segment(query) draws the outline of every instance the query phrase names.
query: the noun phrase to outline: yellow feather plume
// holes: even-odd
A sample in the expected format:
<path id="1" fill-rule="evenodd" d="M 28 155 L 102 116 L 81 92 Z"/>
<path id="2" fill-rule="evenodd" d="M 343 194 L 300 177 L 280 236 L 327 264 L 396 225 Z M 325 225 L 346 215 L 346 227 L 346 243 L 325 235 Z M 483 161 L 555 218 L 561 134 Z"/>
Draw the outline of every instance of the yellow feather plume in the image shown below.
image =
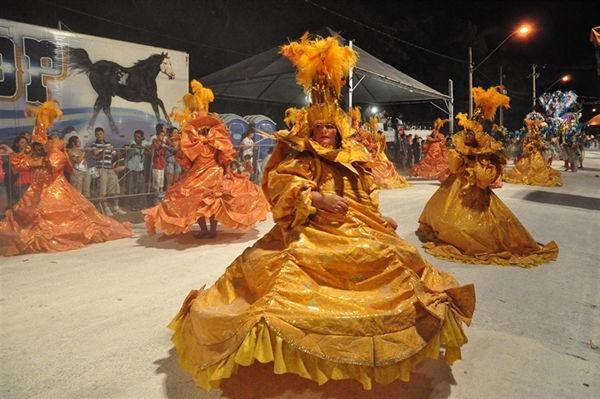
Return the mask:
<path id="1" fill-rule="evenodd" d="M 443 120 L 439 118 L 437 118 L 434 123 L 433 130 L 439 132 L 439 128 L 440 130 L 444 125 L 445 124 L 449 122 L 449 119 L 445 119 Z"/>
<path id="2" fill-rule="evenodd" d="M 290 130 L 293 126 L 300 126 L 306 122 L 307 113 L 304 108 L 301 109 L 293 108 L 294 107 L 286 109 L 284 122 Z"/>
<path id="3" fill-rule="evenodd" d="M 37 108 L 27 108 L 24 110 L 25 118 L 34 118 L 34 127 L 32 133 L 32 141 L 37 142 L 46 143 L 48 139 L 47 133 L 47 129 L 52 126 L 55 119 L 61 119 L 63 114 L 61 110 L 56 107 L 61 105 L 58 100 L 50 100 L 45 102 Z"/>
<path id="4" fill-rule="evenodd" d="M 502 90 L 504 86 L 496 86 L 485 90 L 480 87 L 476 87 L 472 89 L 474 101 L 477 108 L 480 108 L 484 119 L 487 119 L 491 121 L 494 117 L 498 107 L 502 106 L 506 109 L 510 108 L 509 104 L 510 98 L 507 96 L 499 92 L 498 89 Z"/>
<path id="5" fill-rule="evenodd" d="M 350 108 L 348 112 L 349 115 L 352 120 L 352 124 L 356 126 L 360 126 L 362 116 L 360 112 L 361 108 L 357 106 L 357 107 Z"/>
<path id="6" fill-rule="evenodd" d="M 183 97 L 181 101 L 184 105 L 184 109 L 173 109 L 170 115 L 173 119 L 181 123 L 186 120 L 193 112 L 202 111 L 208 113 L 210 103 L 214 101 L 214 95 L 212 90 L 203 87 L 203 85 L 195 79 L 190 82 L 192 93 L 186 93 Z"/>
<path id="7" fill-rule="evenodd" d="M 465 113 L 461 113 L 459 112 L 456 116 L 455 118 L 459 121 L 458 122 L 459 125 L 464 127 L 466 121 L 468 121 L 468 115 Z"/>
<path id="8" fill-rule="evenodd" d="M 63 112 L 54 105 L 60 106 L 60 102 L 55 99 L 44 102 L 39 108 L 26 108 L 24 111 L 25 117 L 29 119 L 33 117 L 36 125 L 42 125 L 47 128 L 53 125 L 54 120 L 58 118 L 60 120 L 62 117 Z"/>
<path id="9" fill-rule="evenodd" d="M 345 79 L 357 61 L 357 53 L 348 47 L 339 45 L 338 35 L 326 38 L 318 36 L 314 39 L 309 39 L 309 35 L 307 31 L 298 42 L 292 42 L 281 47 L 280 53 L 288 57 L 298 71 L 296 78 L 297 83 L 303 86 L 306 93 L 313 95 L 313 104 L 337 101 L 341 92 L 341 88 L 345 83 Z M 314 91 L 320 92 L 323 97 L 316 99 Z"/>

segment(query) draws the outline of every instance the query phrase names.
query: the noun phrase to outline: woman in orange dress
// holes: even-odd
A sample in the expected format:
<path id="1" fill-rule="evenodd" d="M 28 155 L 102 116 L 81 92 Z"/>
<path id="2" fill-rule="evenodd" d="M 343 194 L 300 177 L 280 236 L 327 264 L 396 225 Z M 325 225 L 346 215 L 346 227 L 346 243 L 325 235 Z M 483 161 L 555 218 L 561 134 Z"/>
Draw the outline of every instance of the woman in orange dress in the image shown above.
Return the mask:
<path id="1" fill-rule="evenodd" d="M 388 189 L 405 188 L 411 186 L 403 176 L 398 173 L 395 164 L 389 160 L 385 153 L 386 145 L 386 136 L 377 131 L 377 118 L 371 118 L 369 125 L 362 127 L 360 125 L 361 118 L 360 107 L 350 109 L 349 114 L 352 120 L 352 126 L 358 133 L 356 137 L 358 141 L 362 143 L 367 151 L 371 154 L 374 164 L 371 170 L 375 183 L 379 189 Z"/>
<path id="2" fill-rule="evenodd" d="M 146 215 L 145 221 L 148 233 L 153 236 L 158 228 L 168 235 L 186 233 L 198 222 L 200 231 L 195 238 L 216 238 L 218 222 L 227 227 L 247 231 L 266 218 L 269 211 L 269 206 L 260 187 L 241 176 L 229 174 L 230 163 L 235 159 L 236 154 L 223 121 L 215 114 L 207 114 L 208 104 L 214 98 L 211 91 L 202 87 L 195 79 L 192 83 L 193 94 L 187 94 L 183 101 L 186 107 L 183 113 L 175 117 L 182 118 L 180 148 L 176 156 L 177 161 L 185 172 L 180 180 L 168 189 L 162 202 L 152 208 L 141 211 Z M 207 225 L 207 218 L 210 223 L 210 231 Z"/>
<path id="3" fill-rule="evenodd" d="M 438 131 L 443 125 L 449 121 L 448 119 L 442 120 L 438 118 L 434 123 L 433 129 L 431 133 L 427 138 L 422 150 L 424 155 L 420 162 L 411 167 L 410 177 L 420 177 L 424 179 L 431 179 L 443 181 L 449 176 L 448 163 L 446 152 L 446 137 Z"/>
<path id="4" fill-rule="evenodd" d="M 47 139 L 46 128 L 50 126 L 52 121 L 44 120 L 43 115 L 37 114 L 32 146 L 24 152 L 12 155 L 10 160 L 12 168 L 17 172 L 32 171 L 32 184 L 15 206 L 6 212 L 6 217 L 0 223 L 0 256 L 7 256 L 44 252 L 60 252 L 84 247 L 89 244 L 133 236 L 129 223 L 125 225 L 98 212 L 94 205 L 73 187 L 66 179 L 64 173 L 65 169 L 73 174 L 72 167 L 65 149 L 66 142 L 58 138 Z M 42 104 L 40 110 L 45 111 L 54 107 L 53 101 Z M 57 116 L 61 112 L 55 109 Z"/>

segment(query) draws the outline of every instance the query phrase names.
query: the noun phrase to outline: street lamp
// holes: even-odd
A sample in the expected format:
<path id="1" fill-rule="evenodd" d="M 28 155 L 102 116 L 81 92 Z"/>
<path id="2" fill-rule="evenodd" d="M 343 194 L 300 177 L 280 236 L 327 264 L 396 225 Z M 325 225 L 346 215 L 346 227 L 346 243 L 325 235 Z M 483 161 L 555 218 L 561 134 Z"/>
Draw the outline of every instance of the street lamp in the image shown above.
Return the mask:
<path id="1" fill-rule="evenodd" d="M 551 88 L 557 83 L 561 81 L 565 82 L 570 80 L 570 75 L 565 75 L 557 80 L 553 83 L 546 89 L 545 88 L 544 93 L 548 92 L 550 88 Z"/>
<path id="2" fill-rule="evenodd" d="M 472 50 L 473 49 L 469 48 L 469 117 L 472 117 L 473 113 L 473 100 L 472 96 L 473 80 L 473 72 L 479 68 L 487 59 L 507 41 L 516 34 L 526 35 L 530 30 L 530 26 L 523 26 L 517 30 L 513 32 L 493 50 L 476 66 L 474 66 L 472 58 Z"/>

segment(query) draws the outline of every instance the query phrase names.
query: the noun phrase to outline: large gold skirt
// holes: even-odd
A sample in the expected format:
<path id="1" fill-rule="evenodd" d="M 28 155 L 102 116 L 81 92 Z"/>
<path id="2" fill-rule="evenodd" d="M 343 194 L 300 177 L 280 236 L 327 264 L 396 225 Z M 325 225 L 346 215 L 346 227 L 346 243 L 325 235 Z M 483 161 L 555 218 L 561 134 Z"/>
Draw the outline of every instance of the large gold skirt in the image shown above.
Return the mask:
<path id="1" fill-rule="evenodd" d="M 449 364 L 460 358 L 460 346 L 467 341 L 460 324 L 470 321 L 475 301 L 473 285 L 462 286 L 449 274 L 436 269 L 423 258 L 415 247 L 400 239 L 388 226 L 379 213 L 365 209 L 365 213 L 349 211 L 347 215 L 336 215 L 318 211 L 306 225 L 289 231 L 277 225 L 232 263 L 221 278 L 211 288 L 192 291 L 170 326 L 175 332 L 173 340 L 180 355 L 181 366 L 192 374 L 198 386 L 208 390 L 218 386 L 221 380 L 235 374 L 238 367 L 252 364 L 255 360 L 274 363 L 274 373 L 294 373 L 322 384 L 331 379 L 356 379 L 368 390 L 374 382 L 389 383 L 397 379 L 408 381 L 411 372 L 424 357 L 438 358 L 441 346 L 445 344 L 445 361 Z M 351 199 L 351 210 L 359 205 Z"/>
<path id="2" fill-rule="evenodd" d="M 551 186 L 561 186 L 564 184 L 560 172 L 554 169 L 548 164 L 539 151 L 535 151 L 522 157 L 512 169 L 505 170 L 502 176 L 503 180 L 508 183 L 550 187 Z"/>
<path id="3" fill-rule="evenodd" d="M 424 243 L 425 251 L 433 256 L 446 260 L 462 263 L 509 265 L 524 267 L 533 267 L 550 261 L 558 256 L 558 247 L 553 241 L 541 247 L 506 205 L 487 187 L 483 189 L 473 185 L 467 187 L 467 182 L 463 175 L 452 174 L 433 195 L 427 203 L 419 219 L 417 234 Z"/>

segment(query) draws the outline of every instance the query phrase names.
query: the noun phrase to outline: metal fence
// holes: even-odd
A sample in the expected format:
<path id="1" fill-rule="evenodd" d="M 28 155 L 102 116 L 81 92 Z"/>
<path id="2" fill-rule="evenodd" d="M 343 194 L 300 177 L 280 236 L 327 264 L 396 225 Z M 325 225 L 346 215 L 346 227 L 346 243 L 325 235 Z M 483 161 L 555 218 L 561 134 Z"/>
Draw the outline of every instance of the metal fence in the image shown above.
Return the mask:
<path id="1" fill-rule="evenodd" d="M 172 174 L 165 172 L 164 184 L 158 191 L 153 183 L 152 162 L 154 155 L 154 149 L 143 152 L 143 168 L 141 173 L 130 170 L 127 166 L 127 161 L 131 151 L 135 151 L 135 149 L 120 148 L 115 150 L 116 154 L 113 158 L 113 169 L 117 176 L 118 194 L 109 195 L 108 199 L 119 199 L 120 206 L 134 210 L 138 210 L 140 206 L 150 207 L 158 203 L 170 185 L 176 183 L 183 175 L 184 171 L 177 172 L 177 166 Z M 0 190 L 0 217 L 4 216 L 6 210 L 15 205 L 29 188 L 29 184 L 21 184 L 28 180 L 17 173 L 13 173 L 10 166 L 9 155 L 2 153 L 2 165 L 5 177 Z M 90 151 L 84 156 L 88 166 L 87 177 L 79 171 L 77 176 L 73 176 L 65 172 L 66 179 L 88 199 L 97 205 L 103 200 L 100 194 L 100 180 L 97 163 L 94 156 Z M 249 176 L 250 180 L 259 185 L 262 178 L 262 171 L 272 145 L 262 145 L 258 143 L 253 150 L 252 164 L 253 174 Z M 107 192 L 113 191 L 112 187 L 108 187 Z M 242 160 L 238 159 L 239 164 L 243 164 Z"/>

